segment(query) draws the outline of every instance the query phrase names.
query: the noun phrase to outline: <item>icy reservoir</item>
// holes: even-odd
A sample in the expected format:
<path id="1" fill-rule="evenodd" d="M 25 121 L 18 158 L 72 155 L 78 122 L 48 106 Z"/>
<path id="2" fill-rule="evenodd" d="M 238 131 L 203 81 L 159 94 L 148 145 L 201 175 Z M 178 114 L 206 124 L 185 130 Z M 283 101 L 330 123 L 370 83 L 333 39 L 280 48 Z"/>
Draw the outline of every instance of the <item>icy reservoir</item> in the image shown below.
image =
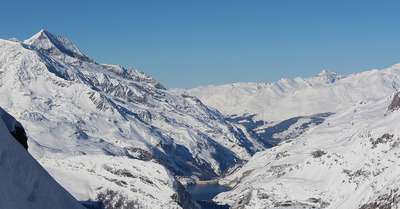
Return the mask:
<path id="1" fill-rule="evenodd" d="M 222 192 L 228 191 L 231 189 L 228 187 L 222 186 L 218 184 L 205 184 L 203 185 L 197 184 L 193 185 L 190 185 L 186 186 L 186 189 L 192 196 L 196 201 L 199 200 L 209 200 L 213 199 L 216 195 Z"/>

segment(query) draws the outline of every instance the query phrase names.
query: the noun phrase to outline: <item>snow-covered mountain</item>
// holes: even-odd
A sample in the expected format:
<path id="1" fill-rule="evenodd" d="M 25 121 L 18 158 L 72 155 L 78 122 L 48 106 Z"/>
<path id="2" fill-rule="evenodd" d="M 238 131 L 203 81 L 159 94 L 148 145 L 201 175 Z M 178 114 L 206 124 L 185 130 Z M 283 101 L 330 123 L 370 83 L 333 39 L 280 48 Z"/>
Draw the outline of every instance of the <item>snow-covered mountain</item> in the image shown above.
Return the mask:
<path id="1" fill-rule="evenodd" d="M 36 208 L 46 209 L 59 208 L 72 209 L 70 208 L 83 209 L 85 208 L 50 176 L 44 169 L 18 142 L 9 132 L 16 133 L 16 129 L 23 128 L 19 122 L 1 108 L 0 109 L 0 186 L 0 208 L 14 209 L 21 208 L 31 209 Z"/>
<path id="2" fill-rule="evenodd" d="M 43 30 L 22 43 L 16 40 L 0 40 L 0 105 L 18 119 L 26 128 L 29 141 L 29 151 L 42 165 L 76 197 L 80 199 L 101 199 L 101 194 L 107 194 L 107 189 L 128 195 L 134 201 L 138 190 L 143 189 L 142 194 L 149 194 L 158 205 L 171 205 L 172 208 L 177 207 L 169 202 L 191 202 L 184 198 L 178 182 L 164 169 L 156 163 L 162 164 L 174 175 L 182 178 L 207 179 L 213 178 L 238 161 L 250 158 L 255 152 L 263 149 L 262 145 L 255 141 L 244 129 L 229 122 L 217 111 L 208 108 L 196 98 L 185 94 L 171 92 L 167 90 L 158 82 L 141 71 L 112 65 L 99 64 L 79 51 L 77 47 L 64 38 Z M 151 185 L 149 191 L 135 185 L 134 181 Z M 165 197 L 155 193 L 165 191 L 173 196 Z M 152 201 L 138 198 L 139 202 L 143 203 Z M 78 186 L 85 186 L 84 191 Z M 139 160 L 152 161 L 145 163 Z M 89 176 L 96 179 L 90 181 Z"/>
<path id="3" fill-rule="evenodd" d="M 400 166 L 399 162 L 400 152 L 400 102 L 399 91 L 382 99 L 367 101 L 356 103 L 341 111 L 329 117 L 320 125 L 310 129 L 299 137 L 282 143 L 271 149 L 257 153 L 245 164 L 233 171 L 220 182 L 233 187 L 231 191 L 219 194 L 214 200 L 221 203 L 226 203 L 235 208 L 267 208 L 271 207 L 300 208 L 306 207 L 327 208 L 400 208 Z"/>
<path id="4" fill-rule="evenodd" d="M 355 102 L 360 101 L 381 98 L 400 88 L 400 63 L 384 70 L 375 70 L 343 76 L 336 73 L 325 70 L 321 72 L 318 76 L 307 78 L 302 78 L 298 77 L 294 79 L 284 78 L 275 83 L 239 83 L 216 86 L 203 86 L 186 91 L 197 97 L 206 105 L 216 108 L 222 113 L 228 116 L 233 115 L 241 116 L 246 115 L 255 115 L 254 121 L 262 120 L 275 123 L 298 116 L 306 116 L 328 112 L 335 112 L 344 108 Z"/>
<path id="5" fill-rule="evenodd" d="M 325 70 L 316 76 L 308 78 L 299 78 L 292 79 L 284 78 L 275 83 L 239 83 L 216 86 L 204 86 L 188 90 L 175 89 L 176 92 L 182 92 L 198 97 L 205 105 L 215 108 L 230 118 L 231 121 L 245 126 L 251 134 L 267 147 L 271 147 L 283 140 L 298 136 L 310 127 L 320 124 L 325 118 L 333 113 L 341 110 L 356 102 L 374 100 L 385 96 L 396 90 L 400 87 L 400 63 L 384 70 L 375 70 L 343 76 L 336 73 Z"/>

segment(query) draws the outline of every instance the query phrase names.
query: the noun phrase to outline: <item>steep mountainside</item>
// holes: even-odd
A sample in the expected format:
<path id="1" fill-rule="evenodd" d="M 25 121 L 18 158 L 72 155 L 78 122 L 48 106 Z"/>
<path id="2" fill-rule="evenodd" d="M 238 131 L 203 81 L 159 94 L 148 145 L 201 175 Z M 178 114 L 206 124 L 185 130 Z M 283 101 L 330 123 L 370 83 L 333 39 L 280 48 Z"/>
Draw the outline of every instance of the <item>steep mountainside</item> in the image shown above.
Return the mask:
<path id="1" fill-rule="evenodd" d="M 37 208 L 48 209 L 52 208 L 69 209 L 73 208 L 80 209 L 84 209 L 84 207 L 53 179 L 25 149 L 14 138 L 9 132 L 15 132 L 15 128 L 22 128 L 22 125 L 0 107 L 0 186 L 0 208 Z"/>
<path id="2" fill-rule="evenodd" d="M 380 100 L 358 103 L 329 117 L 320 125 L 311 129 L 299 137 L 285 142 L 271 149 L 255 154 L 248 163 L 237 169 L 220 182 L 233 187 L 231 191 L 220 194 L 214 200 L 223 203 L 228 203 L 234 208 L 252 208 L 281 207 L 298 208 L 305 207 L 328 208 L 400 208 L 400 166 L 399 162 L 400 150 L 400 129 L 399 92 L 393 95 Z"/>
<path id="3" fill-rule="evenodd" d="M 97 178 L 98 182 L 109 181 L 121 190 L 128 189 L 134 190 L 123 174 L 110 177 L 102 173 L 114 173 L 108 170 L 108 165 L 115 164 L 133 173 L 129 163 L 122 164 L 116 162 L 125 161 L 140 164 L 136 159 L 151 161 L 155 165 L 146 165 L 160 171 L 155 162 L 162 164 L 176 176 L 184 178 L 205 179 L 213 178 L 241 159 L 247 159 L 257 151 L 263 149 L 244 129 L 230 123 L 217 111 L 208 108 L 196 98 L 185 94 L 176 94 L 167 90 L 158 82 L 139 70 L 127 69 L 119 66 L 99 64 L 82 53 L 66 39 L 43 30 L 22 43 L 15 40 L 0 40 L 0 104 L 20 121 L 28 131 L 29 143 L 29 151 L 41 163 L 75 196 L 81 198 L 94 198 L 106 189 L 105 187 L 93 190 L 70 186 L 72 182 L 81 182 L 80 171 L 70 173 L 71 169 L 79 169 L 86 174 Z M 94 159 L 102 159 L 111 163 L 106 165 L 97 160 L 80 167 L 80 157 L 85 160 Z M 93 167 L 94 174 L 85 167 Z M 99 185 L 100 183 L 88 183 L 88 185 Z M 121 180 L 127 184 L 115 183 Z M 165 177 L 171 182 L 176 182 L 172 179 Z M 180 187 L 176 186 L 174 191 L 178 191 Z"/>

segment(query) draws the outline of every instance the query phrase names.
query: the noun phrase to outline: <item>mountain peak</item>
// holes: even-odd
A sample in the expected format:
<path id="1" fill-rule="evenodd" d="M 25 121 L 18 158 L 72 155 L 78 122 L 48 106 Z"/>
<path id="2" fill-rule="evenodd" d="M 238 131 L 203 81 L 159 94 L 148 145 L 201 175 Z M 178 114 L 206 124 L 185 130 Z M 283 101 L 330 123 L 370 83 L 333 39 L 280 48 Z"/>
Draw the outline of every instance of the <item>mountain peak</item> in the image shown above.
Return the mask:
<path id="1" fill-rule="evenodd" d="M 36 41 L 37 40 L 50 39 L 50 37 L 54 37 L 54 35 L 47 31 L 43 29 L 41 30 L 30 38 L 24 41 L 25 44 L 32 45 L 29 43 L 32 43 Z"/>
<path id="2" fill-rule="evenodd" d="M 43 53 L 47 55 L 55 57 L 64 60 L 66 59 L 66 55 L 70 57 L 78 59 L 82 61 L 94 62 L 92 59 L 85 55 L 74 45 L 70 41 L 63 37 L 55 35 L 43 29 L 29 39 L 25 40 L 23 43 L 27 45 L 33 46 Z"/>
<path id="3" fill-rule="evenodd" d="M 319 76 L 326 76 L 335 75 L 339 75 L 335 72 L 331 71 L 325 69 L 321 71 L 318 75 Z"/>
<path id="4" fill-rule="evenodd" d="M 320 71 L 322 72 L 318 74 L 317 78 L 321 78 L 325 81 L 330 83 L 334 83 L 337 80 L 343 78 L 343 76 L 338 74 L 338 73 L 324 69 L 324 70 Z"/>

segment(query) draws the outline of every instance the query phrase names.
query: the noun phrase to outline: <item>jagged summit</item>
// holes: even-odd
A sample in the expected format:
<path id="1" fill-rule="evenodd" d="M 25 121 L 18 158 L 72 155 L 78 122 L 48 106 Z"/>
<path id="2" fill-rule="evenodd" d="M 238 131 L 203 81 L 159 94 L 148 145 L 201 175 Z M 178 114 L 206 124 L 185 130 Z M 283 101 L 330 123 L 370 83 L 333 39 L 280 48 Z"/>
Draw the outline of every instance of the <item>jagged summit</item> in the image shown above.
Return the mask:
<path id="1" fill-rule="evenodd" d="M 345 77 L 335 72 L 324 69 L 324 70 L 320 71 L 322 72 L 318 74 L 317 78 L 322 78 L 322 80 L 321 82 L 329 83 L 333 83 L 340 79 L 344 78 Z"/>
<path id="2" fill-rule="evenodd" d="M 29 39 L 25 40 L 23 43 L 27 45 L 33 46 L 43 53 L 63 60 L 67 59 L 66 55 L 67 56 L 78 59 L 82 61 L 91 62 L 95 61 L 85 55 L 74 45 L 70 41 L 63 37 L 55 35 L 43 29 Z"/>
<path id="3" fill-rule="evenodd" d="M 321 71 L 318 75 L 320 77 L 343 77 L 343 76 L 337 73 L 338 72 L 330 71 L 325 69 Z"/>
<path id="4" fill-rule="evenodd" d="M 27 54 L 29 54 L 30 59 L 34 59 L 38 61 L 37 63 L 42 63 L 46 66 L 48 71 L 65 80 L 72 81 L 72 80 L 82 82 L 91 85 L 102 85 L 102 86 L 110 84 L 109 81 L 116 77 L 122 77 L 125 79 L 136 82 L 143 82 L 151 85 L 158 89 L 166 90 L 164 86 L 154 79 L 140 70 L 136 70 L 132 68 L 127 69 L 121 66 L 117 65 L 99 64 L 89 57 L 83 54 L 78 48 L 65 38 L 60 36 L 55 35 L 45 30 L 42 30 L 23 42 L 12 41 L 14 45 L 7 41 L 3 42 L 3 50 L 22 51 Z M 93 79 L 98 76 L 106 78 L 106 80 L 102 79 Z M 20 70 L 26 71 L 25 67 Z M 62 62 L 61 64 L 57 64 L 56 62 Z M 24 59 L 22 56 L 18 58 Z M 113 86 L 111 89 L 115 89 Z"/>

